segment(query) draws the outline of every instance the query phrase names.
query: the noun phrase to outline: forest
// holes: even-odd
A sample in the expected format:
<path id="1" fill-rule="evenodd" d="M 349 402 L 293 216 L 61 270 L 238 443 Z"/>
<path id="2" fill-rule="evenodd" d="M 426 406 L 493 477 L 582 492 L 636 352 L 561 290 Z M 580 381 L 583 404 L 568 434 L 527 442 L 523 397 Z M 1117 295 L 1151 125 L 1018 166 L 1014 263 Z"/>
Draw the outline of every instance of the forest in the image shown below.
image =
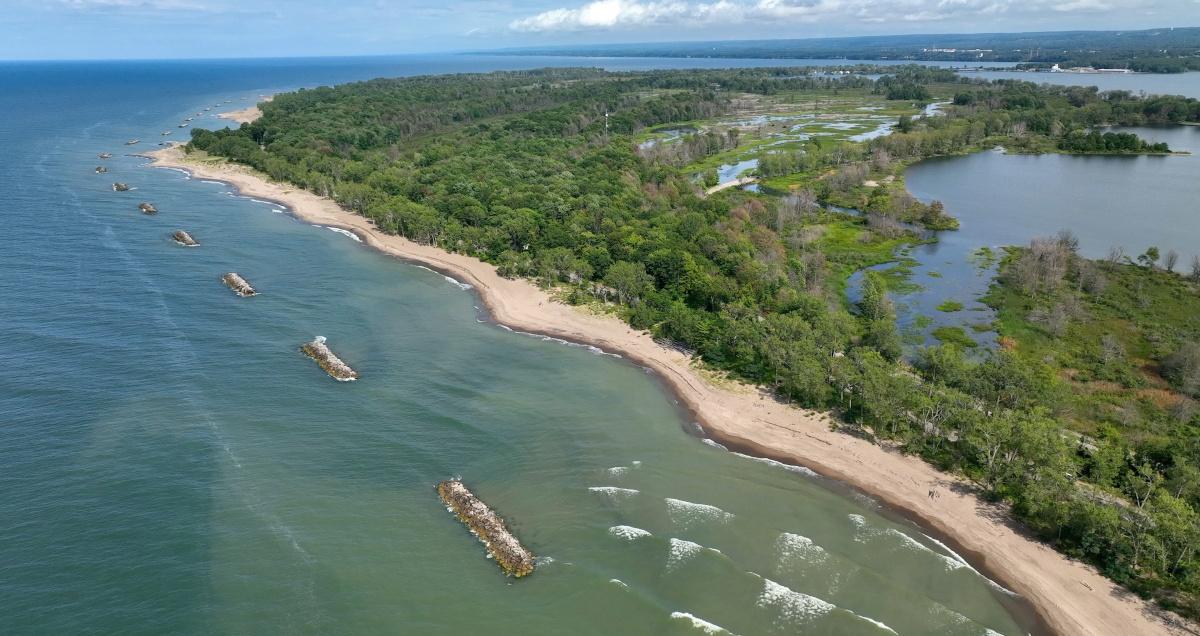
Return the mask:
<path id="1" fill-rule="evenodd" d="M 844 427 L 858 435 L 897 442 L 908 452 L 970 479 L 985 497 L 1009 502 L 1016 517 L 1056 548 L 1089 561 L 1129 588 L 1193 617 L 1200 616 L 1200 449 L 1196 408 L 1169 414 L 1135 409 L 1116 427 L 1107 413 L 1069 410 L 1072 386 L 1055 364 L 1016 347 L 969 354 L 950 344 L 905 357 L 885 274 L 868 276 L 861 302 L 851 304 L 844 295 L 845 278 L 864 266 L 896 259 L 898 251 L 921 240 L 920 227 L 951 228 L 952 211 L 914 200 L 895 177 L 911 161 L 1003 144 L 1017 151 L 1073 151 L 1074 139 L 1104 125 L 1200 121 L 1197 100 L 1098 92 L 1094 89 L 966 80 L 942 71 L 910 66 L 880 79 L 815 74 L 804 68 L 609 73 L 590 69 L 560 69 L 372 81 L 282 94 L 263 106 L 263 117 L 234 130 L 194 130 L 187 151 L 224 157 L 335 200 L 389 232 L 495 263 L 505 276 L 528 277 L 557 290 L 567 302 L 593 305 L 693 352 L 712 369 L 769 387 L 799 406 L 836 410 Z M 745 145 L 744 134 L 707 131 L 709 121 L 773 100 L 815 104 L 814 96 L 895 101 L 906 108 L 935 96 L 947 102 L 942 116 L 904 115 L 892 134 L 861 142 L 810 140 L 762 152 L 763 168 L 783 183 L 757 193 L 734 189 L 705 197 L 698 160 Z M 1083 264 L 1066 238 L 1033 252 L 1056 269 L 1032 267 L 1030 294 L 1074 292 L 1084 306 L 1094 267 L 1108 281 L 1108 294 L 1126 286 L 1122 271 Z M 1169 390 L 1193 396 L 1197 351 L 1163 348 Z M 649 152 L 638 144 L 638 135 L 668 123 L 686 129 L 677 152 Z M 861 206 L 862 215 L 827 206 L 840 201 Z M 1173 325 L 1176 315 L 1154 317 Z"/>

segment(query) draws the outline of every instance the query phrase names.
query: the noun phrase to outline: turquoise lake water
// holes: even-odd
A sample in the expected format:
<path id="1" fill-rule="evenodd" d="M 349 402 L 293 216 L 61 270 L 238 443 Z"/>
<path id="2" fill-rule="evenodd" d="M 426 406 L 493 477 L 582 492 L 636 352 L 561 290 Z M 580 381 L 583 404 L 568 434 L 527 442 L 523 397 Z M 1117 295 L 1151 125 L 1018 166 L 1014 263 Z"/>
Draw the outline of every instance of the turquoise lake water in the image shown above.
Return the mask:
<path id="1" fill-rule="evenodd" d="M 486 320 L 472 291 L 431 271 L 382 256 L 340 233 L 298 222 L 277 206 L 234 196 L 226 186 L 144 166 L 145 160 L 124 154 L 154 145 L 184 117 L 244 106 L 273 90 L 386 75 L 544 65 L 553 59 L 448 57 L 224 62 L 0 65 L 0 148 L 5 149 L 0 240 L 0 415 L 0 633 L 701 634 L 707 622 L 741 634 L 1019 634 L 1036 628 L 1019 604 L 941 544 L 872 502 L 798 469 L 745 458 L 704 443 L 687 417 L 644 369 L 600 352 L 507 331 Z M 434 483 L 457 474 L 501 513 L 542 564 L 528 580 L 507 580 L 435 496 Z M 363 375 L 356 383 L 334 383 L 296 348 L 318 334 Z M 218 279 L 235 269 L 262 292 L 249 300 L 233 296 Z M 168 238 L 175 229 L 187 229 L 202 245 L 183 249 Z M 152 201 L 161 212 L 152 218 L 137 212 L 138 201 Z M 114 180 L 132 184 L 132 192 L 113 193 Z M 203 114 L 192 125 L 221 125 Z"/>

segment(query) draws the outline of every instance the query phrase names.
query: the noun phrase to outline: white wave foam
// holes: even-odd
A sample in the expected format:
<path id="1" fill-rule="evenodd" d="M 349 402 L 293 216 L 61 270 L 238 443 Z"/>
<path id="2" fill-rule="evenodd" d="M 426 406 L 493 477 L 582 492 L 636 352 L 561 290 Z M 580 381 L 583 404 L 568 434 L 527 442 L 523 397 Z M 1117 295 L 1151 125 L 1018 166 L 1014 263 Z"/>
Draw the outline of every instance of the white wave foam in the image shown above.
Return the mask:
<path id="1" fill-rule="evenodd" d="M 623 588 L 628 588 L 628 585 L 619 579 L 613 578 L 608 582 Z"/>
<path id="2" fill-rule="evenodd" d="M 200 182 L 202 183 L 220 185 L 227 185 L 223 182 L 214 180 L 205 179 L 201 179 Z"/>
<path id="3" fill-rule="evenodd" d="M 639 490 L 610 486 L 595 486 L 587 488 L 591 492 L 601 494 L 615 501 L 627 499 L 639 494 Z"/>
<path id="4" fill-rule="evenodd" d="M 542 334 L 516 330 L 501 324 L 501 327 L 513 333 L 539 339 L 545 342 L 553 342 L 571 347 L 587 348 L 592 354 L 601 355 L 617 358 L 623 357 L 619 354 L 608 352 L 592 345 L 577 343 L 555 337 Z"/>
<path id="5" fill-rule="evenodd" d="M 611 476 L 620 476 L 624 474 L 629 471 L 629 467 L 623 466 L 615 466 L 607 469 L 607 473 Z"/>
<path id="6" fill-rule="evenodd" d="M 978 575 L 979 573 L 962 558 L 940 542 L 929 538 L 954 556 L 946 555 L 922 543 L 911 536 L 895 528 L 881 529 L 870 527 L 862 515 L 850 514 L 849 519 L 856 526 L 855 542 L 862 543 L 880 537 L 888 537 L 894 540 L 898 540 L 901 547 L 911 551 L 931 555 L 937 558 L 948 572 L 965 568 Z M 980 575 L 981 577 L 1002 589 L 999 585 Z"/>
<path id="7" fill-rule="evenodd" d="M 870 623 L 880 628 L 881 629 L 896 635 L 898 636 L 898 633 L 889 626 L 882 622 L 862 615 L 856 614 L 854 615 L 860 619 Z"/>
<path id="8" fill-rule="evenodd" d="M 836 606 L 821 599 L 792 590 L 769 579 L 763 578 L 764 587 L 756 603 L 759 607 L 775 609 L 779 613 L 780 619 L 790 624 L 803 622 L 823 616 L 834 610 Z"/>
<path id="9" fill-rule="evenodd" d="M 326 229 L 341 234 L 350 238 L 356 242 L 362 243 L 361 239 L 358 235 L 351 231 L 336 227 L 326 226 Z"/>
<path id="10" fill-rule="evenodd" d="M 728 451 L 727 447 L 709 438 L 702 438 L 701 442 L 707 445 L 724 451 Z"/>
<path id="11" fill-rule="evenodd" d="M 686 528 L 697 522 L 727 522 L 734 518 L 733 514 L 711 505 L 695 503 L 672 498 L 665 499 L 671 520 L 676 524 Z"/>
<path id="12" fill-rule="evenodd" d="M 453 277 L 442 275 L 447 281 L 463 290 L 468 290 L 473 288 L 473 286 L 469 284 L 459 281 Z"/>
<path id="13" fill-rule="evenodd" d="M 191 179 L 191 173 L 184 169 L 172 167 L 162 167 L 162 169 L 177 172 L 183 174 L 186 178 Z"/>
<path id="14" fill-rule="evenodd" d="M 245 197 L 254 202 L 269 205 L 277 205 L 277 202 L 251 197 Z"/>
<path id="15" fill-rule="evenodd" d="M 828 553 L 820 546 L 807 537 L 797 534 L 784 532 L 776 541 L 776 549 L 779 555 L 780 565 L 789 565 L 795 563 L 812 564 L 825 562 L 829 557 Z"/>
<path id="16" fill-rule="evenodd" d="M 635 468 L 639 467 L 642 465 L 642 461 L 638 460 L 633 460 L 630 465 L 634 467 Z"/>
<path id="17" fill-rule="evenodd" d="M 631 541 L 641 538 L 651 536 L 650 532 L 640 528 L 626 525 L 619 525 L 608 528 L 608 531 L 610 535 L 623 539 Z"/>
<path id="18" fill-rule="evenodd" d="M 767 458 L 753 456 L 735 452 L 734 454 L 740 457 L 756 461 L 778 468 L 812 477 L 818 477 L 817 473 L 806 467 L 796 465 L 788 464 Z"/>
<path id="19" fill-rule="evenodd" d="M 676 611 L 670 614 L 671 619 L 689 622 L 695 628 L 707 634 L 729 634 L 729 631 L 715 624 L 695 616 L 689 613 Z"/>
<path id="20" fill-rule="evenodd" d="M 694 557 L 704 549 L 701 545 L 690 541 L 674 538 L 669 539 L 669 552 L 666 566 L 668 571 L 673 570 Z"/>

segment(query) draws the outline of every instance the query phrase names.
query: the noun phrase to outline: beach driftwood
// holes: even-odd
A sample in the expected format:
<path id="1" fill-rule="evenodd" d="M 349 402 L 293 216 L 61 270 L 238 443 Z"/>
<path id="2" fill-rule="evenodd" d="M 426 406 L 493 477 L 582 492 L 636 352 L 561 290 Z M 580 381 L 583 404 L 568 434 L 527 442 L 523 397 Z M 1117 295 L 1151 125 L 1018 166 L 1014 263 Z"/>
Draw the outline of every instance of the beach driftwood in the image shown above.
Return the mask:
<path id="1" fill-rule="evenodd" d="M 173 240 L 181 245 L 191 247 L 198 246 L 199 244 L 189 233 L 183 230 L 178 230 L 173 233 L 172 238 Z"/>
<path id="2" fill-rule="evenodd" d="M 128 184 L 120 182 L 112 183 L 112 189 L 117 192 L 122 192 L 127 191 L 131 188 Z"/>
<path id="3" fill-rule="evenodd" d="M 338 381 L 355 381 L 358 377 L 358 373 L 332 352 L 326 344 L 326 339 L 318 335 L 314 340 L 301 346 L 301 351 L 315 360 L 324 371 Z"/>
<path id="4" fill-rule="evenodd" d="M 146 202 L 141 202 L 138 207 L 144 214 L 151 215 L 157 214 L 158 211 L 154 205 L 150 203 Z"/>
<path id="5" fill-rule="evenodd" d="M 450 511 L 472 531 L 485 546 L 488 552 L 507 575 L 519 578 L 532 573 L 535 566 L 534 555 L 522 546 L 516 538 L 507 528 L 502 518 L 466 488 L 459 478 L 439 482 L 437 492 Z"/>
<path id="6" fill-rule="evenodd" d="M 234 291 L 238 295 L 244 297 L 249 297 L 257 294 L 256 290 L 241 276 L 235 272 L 230 272 L 222 275 L 222 281 Z"/>

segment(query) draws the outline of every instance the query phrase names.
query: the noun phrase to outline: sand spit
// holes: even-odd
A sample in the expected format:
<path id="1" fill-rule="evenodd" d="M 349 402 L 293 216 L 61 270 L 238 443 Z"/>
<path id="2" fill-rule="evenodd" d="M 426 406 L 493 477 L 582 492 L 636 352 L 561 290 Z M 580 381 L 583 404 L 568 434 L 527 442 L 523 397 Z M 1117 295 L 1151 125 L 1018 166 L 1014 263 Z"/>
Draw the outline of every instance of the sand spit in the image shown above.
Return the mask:
<path id="1" fill-rule="evenodd" d="M 199 244 L 189 233 L 183 230 L 177 230 L 172 235 L 173 240 L 183 246 L 192 247 L 198 246 Z"/>
<path id="2" fill-rule="evenodd" d="M 230 272 L 222 275 L 222 281 L 234 291 L 238 295 L 242 297 L 249 297 L 257 295 L 257 291 L 241 276 L 235 272 Z"/>
<path id="3" fill-rule="evenodd" d="M 258 104 L 244 109 L 219 113 L 217 117 L 235 122 L 239 124 L 246 123 L 252 123 L 262 116 L 262 112 Z M 262 99 L 261 103 L 270 102 L 273 96 L 269 96 Z"/>
<path id="4" fill-rule="evenodd" d="M 358 373 L 333 353 L 326 344 L 326 339 L 322 336 L 317 336 L 314 340 L 304 344 L 300 347 L 301 351 L 316 361 L 321 368 L 327 372 L 330 376 L 339 381 L 353 381 L 358 379 Z"/>
<path id="5" fill-rule="evenodd" d="M 484 544 L 488 552 L 506 574 L 517 578 L 525 576 L 533 572 L 535 564 L 534 555 L 523 547 L 507 528 L 502 518 L 493 511 L 466 488 L 458 478 L 440 482 L 437 486 L 437 492 L 450 511 L 472 531 Z"/>
<path id="6" fill-rule="evenodd" d="M 139 210 L 144 214 L 150 215 L 154 215 L 158 213 L 157 208 L 153 204 L 146 202 L 141 202 L 138 206 Z"/>
<path id="7" fill-rule="evenodd" d="M 367 219 L 339 208 L 335 202 L 287 184 L 275 183 L 244 166 L 190 160 L 178 145 L 151 153 L 155 166 L 187 170 L 199 178 L 230 183 L 243 195 L 285 204 L 295 216 L 309 223 L 338 227 L 354 232 L 367 244 L 387 254 L 426 265 L 474 286 L 493 319 L 511 329 L 538 333 L 615 352 L 657 373 L 714 439 L 741 452 L 805 467 L 858 489 L 921 522 L 986 575 L 1028 599 L 1050 631 L 1061 634 L 1103 636 L 1198 633 L 1182 619 L 1159 610 L 1099 574 L 1093 567 L 1069 558 L 1032 539 L 1013 523 L 1006 508 L 979 499 L 972 484 L 891 448 L 833 430 L 829 414 L 799 409 L 779 401 L 760 388 L 725 380 L 714 380 L 711 373 L 701 371 L 686 354 L 656 343 L 648 333 L 636 331 L 615 317 L 587 313 L 557 301 L 529 281 L 505 279 L 497 274 L 495 265 L 381 232 Z M 928 497 L 930 489 L 941 493 L 936 499 Z"/>

